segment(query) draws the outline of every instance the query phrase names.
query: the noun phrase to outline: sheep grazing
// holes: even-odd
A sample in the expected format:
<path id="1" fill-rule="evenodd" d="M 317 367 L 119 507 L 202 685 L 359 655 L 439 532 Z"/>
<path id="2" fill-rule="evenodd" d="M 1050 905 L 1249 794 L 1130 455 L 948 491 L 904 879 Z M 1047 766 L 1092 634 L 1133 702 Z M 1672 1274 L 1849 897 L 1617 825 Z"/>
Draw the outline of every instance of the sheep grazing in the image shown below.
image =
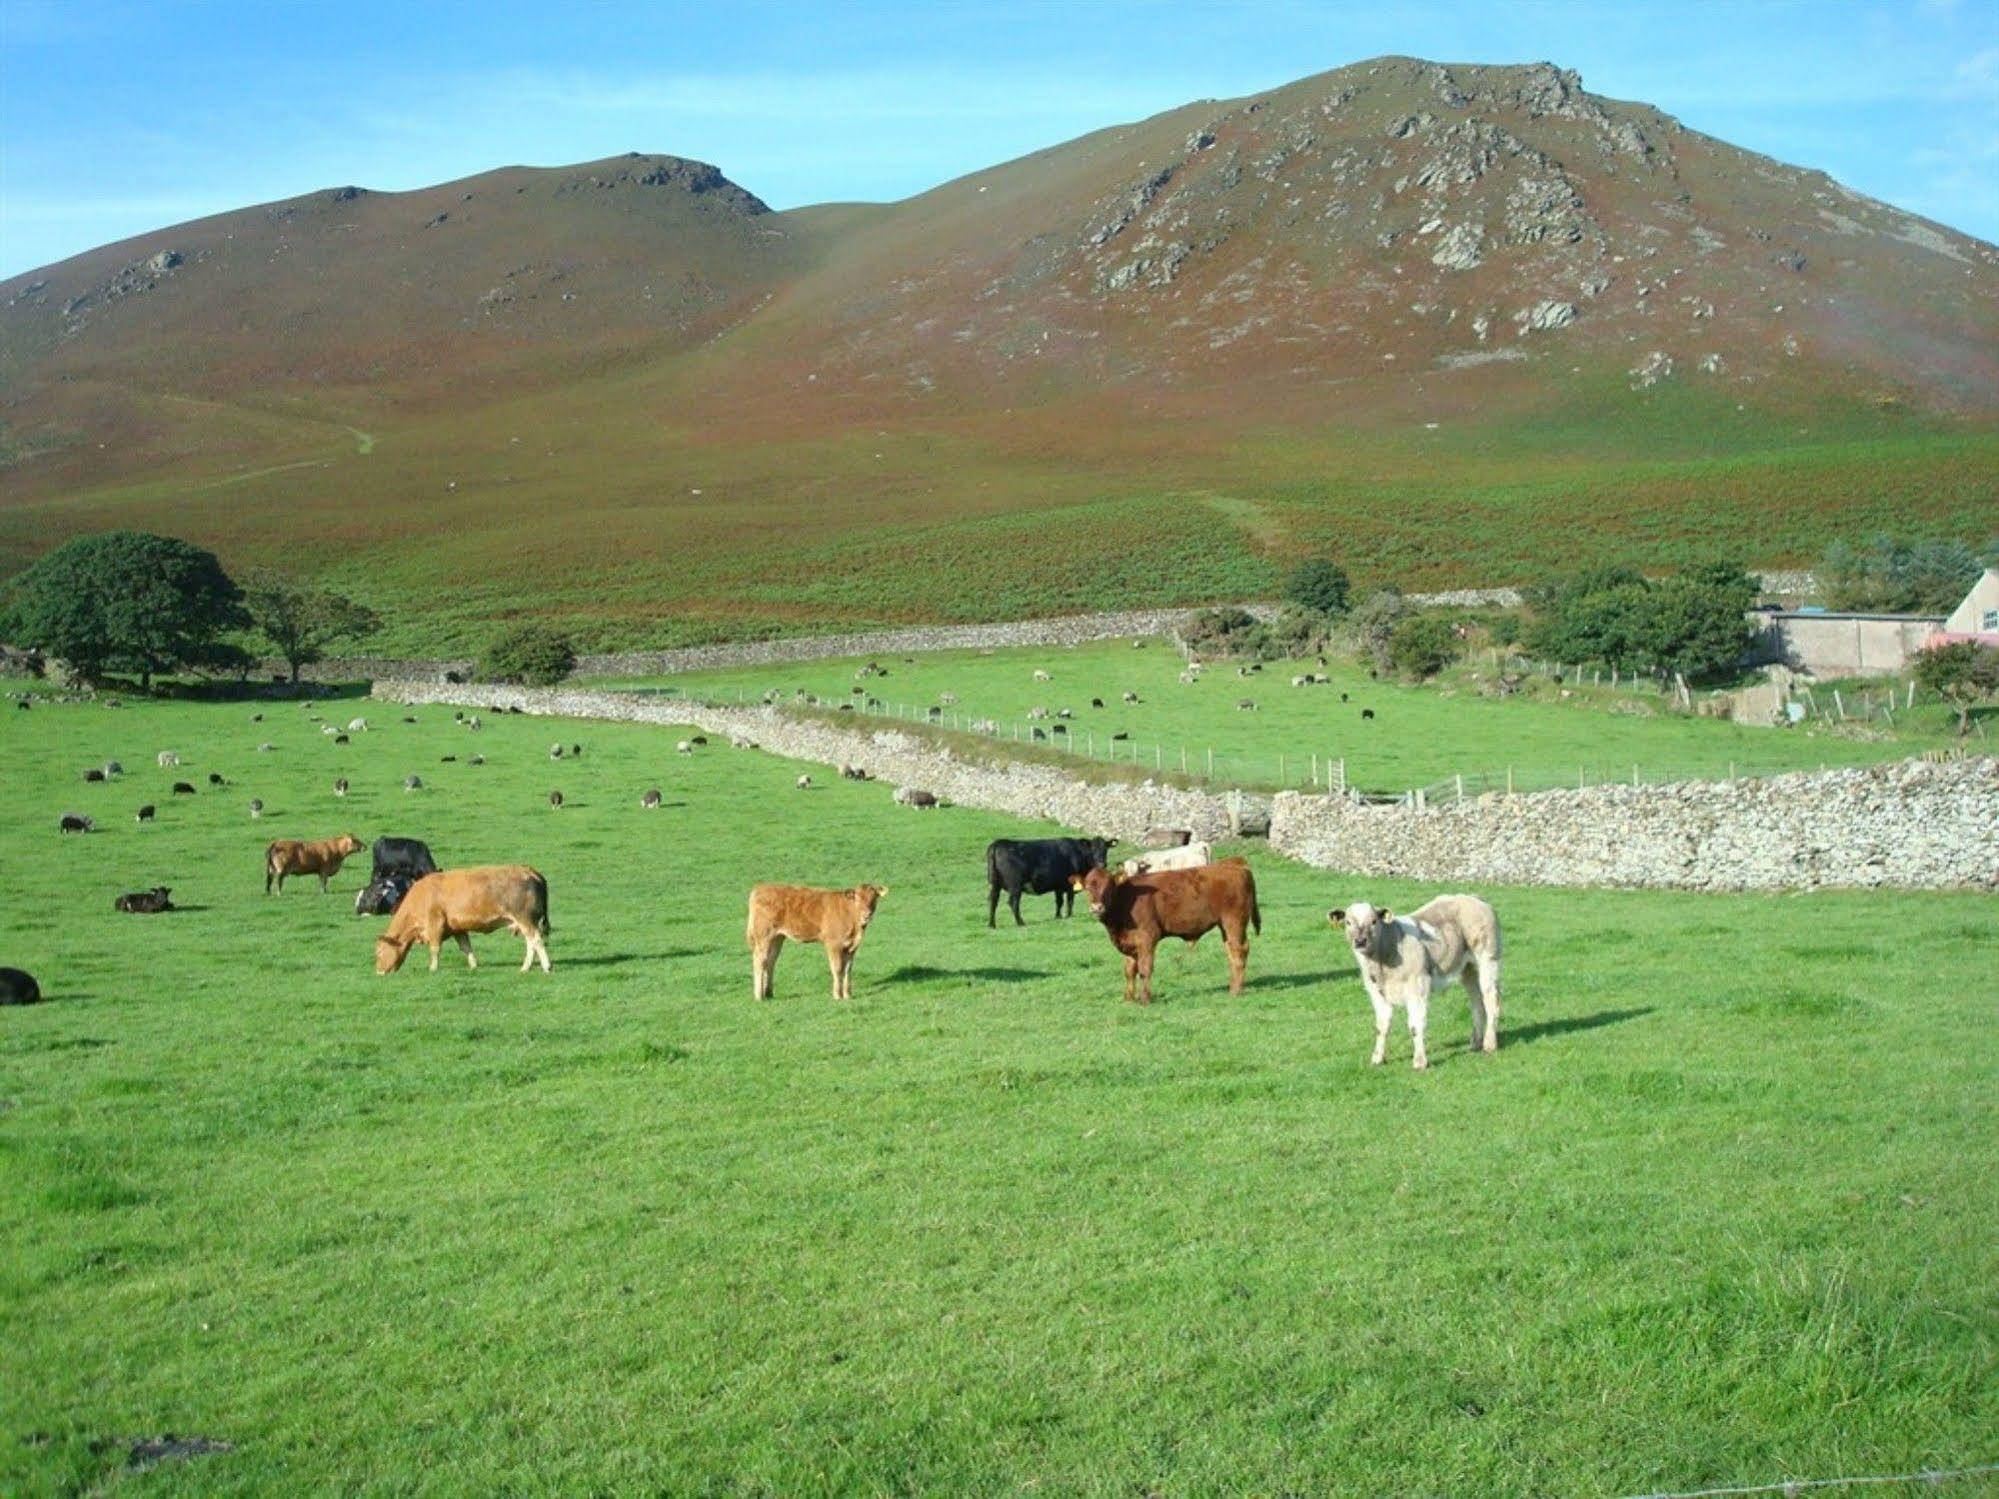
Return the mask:
<path id="1" fill-rule="evenodd" d="M 1106 706 L 1104 700 L 1099 697 L 1092 697 L 1090 706 L 1094 709 L 1102 709 Z"/>
<path id="2" fill-rule="evenodd" d="M 109 778 L 122 775 L 124 770 L 120 761 L 110 760 L 102 767 L 105 778 Z"/>
<path id="3" fill-rule="evenodd" d="M 549 757 L 553 760 L 559 760 L 563 757 L 564 751 L 564 746 L 558 743 L 551 746 L 549 752 Z"/>
<path id="4" fill-rule="evenodd" d="M 1248 699 L 1238 700 L 1236 706 L 1239 711 L 1256 711 L 1258 706 L 1255 700 Z"/>
<path id="5" fill-rule="evenodd" d="M 810 774 L 801 774 L 797 779 L 795 783 L 796 788 L 800 790 L 810 790 L 813 784 Z"/>
<path id="6" fill-rule="evenodd" d="M 1363 708 L 1360 715 L 1363 720 L 1373 720 L 1376 716 L 1374 710 L 1370 708 Z"/>
<path id="7" fill-rule="evenodd" d="M 1033 680 L 1037 682 L 1047 682 L 1052 681 L 1052 677 L 1050 673 L 1045 670 L 1037 669 L 1033 673 Z"/>
<path id="8" fill-rule="evenodd" d="M 936 809 L 939 805 L 939 799 L 930 791 L 909 787 L 901 787 L 896 790 L 893 798 L 896 803 L 920 809 Z"/>
<path id="9" fill-rule="evenodd" d="M 662 800 L 662 794 L 657 788 L 648 790 L 642 794 L 640 804 L 642 809 L 653 810 L 660 808 Z"/>
<path id="10" fill-rule="evenodd" d="M 690 740 L 681 740 L 676 743 L 676 752 L 683 755 L 692 755 L 693 751 L 693 746 Z"/>
<path id="11" fill-rule="evenodd" d="M 328 724 L 322 724 L 321 729 L 322 734 L 330 737 L 339 734 L 340 732 L 336 725 Z"/>
<path id="12" fill-rule="evenodd" d="M 473 754 L 467 763 L 477 766 L 485 764 L 485 757 L 481 754 Z"/>
<path id="13" fill-rule="evenodd" d="M 262 723 L 264 715 L 260 712 L 251 715 L 250 721 L 253 723 Z"/>
<path id="14" fill-rule="evenodd" d="M 220 773 L 210 772 L 207 778 L 209 785 L 216 787 L 221 787 L 227 784 L 224 777 Z"/>
<path id="15" fill-rule="evenodd" d="M 402 718 L 401 722 L 406 725 L 417 725 L 418 719 L 412 715 L 407 715 Z"/>
<path id="16" fill-rule="evenodd" d="M 351 733 L 367 732 L 370 726 L 364 717 L 356 717 L 347 723 L 347 731 Z"/>
<path id="17" fill-rule="evenodd" d="M 147 891 L 127 893 L 114 899 L 114 909 L 120 913 L 143 914 L 155 914 L 175 910 L 170 899 L 170 887 L 160 886 Z"/>
<path id="18" fill-rule="evenodd" d="M 572 758 L 580 758 L 583 752 L 583 747 L 579 744 L 572 744 L 570 748 L 570 754 Z"/>
<path id="19" fill-rule="evenodd" d="M 952 706 L 957 704 L 958 700 L 957 696 L 951 692 L 948 691 L 939 693 L 939 702 L 946 706 Z"/>
<path id="20" fill-rule="evenodd" d="M 837 769 L 841 778 L 858 781 L 865 781 L 870 779 L 870 773 L 862 767 L 850 764 L 843 764 Z"/>
<path id="21" fill-rule="evenodd" d="M 416 775 L 411 775 L 406 777 L 404 784 L 405 792 L 411 792 L 423 789 L 423 783 L 420 777 Z"/>
<path id="22" fill-rule="evenodd" d="M 757 742 L 745 736 L 738 734 L 733 734 L 730 739 L 731 745 L 738 749 L 753 750 L 758 747 Z"/>
<path id="23" fill-rule="evenodd" d="M 135 820 L 142 823 L 154 820 L 156 812 L 155 804 L 145 804 L 138 809 Z"/>
<path id="24" fill-rule="evenodd" d="M 175 795 L 184 795 L 191 796 L 197 794 L 194 784 L 182 781 L 178 781 L 172 784 L 171 793 Z"/>
<path id="25" fill-rule="evenodd" d="M 465 718 L 464 710 L 455 710 L 453 716 L 454 722 L 463 722 Z"/>
<path id="26" fill-rule="evenodd" d="M 65 813 L 59 819 L 59 831 L 66 833 L 88 833 L 94 829 L 94 821 L 87 815 L 72 813 Z"/>
<path id="27" fill-rule="evenodd" d="M 1140 697 L 1136 692 L 1127 690 L 1122 695 L 1122 701 L 1127 704 L 1136 704 L 1140 702 Z"/>
<path id="28" fill-rule="evenodd" d="M 690 743 L 696 746 L 706 746 L 709 742 L 706 736 L 701 734 L 696 734 L 691 736 Z"/>
<path id="29" fill-rule="evenodd" d="M 258 745 L 257 749 L 259 753 L 269 753 L 274 751 L 275 746 L 269 742 L 263 742 Z"/>
<path id="30" fill-rule="evenodd" d="M 249 804 L 250 815 L 253 820 L 261 817 L 264 805 L 260 798 L 253 798 Z"/>
<path id="31" fill-rule="evenodd" d="M 345 797 L 349 788 L 349 783 L 347 777 L 336 778 L 333 784 L 333 792 L 336 797 Z"/>
<path id="32" fill-rule="evenodd" d="M 344 745 L 350 743 L 350 736 L 346 733 L 342 732 L 334 734 L 333 741 L 336 745 Z"/>
<path id="33" fill-rule="evenodd" d="M 479 731 L 482 727 L 482 722 L 476 715 L 465 722 L 468 730 L 473 731 Z"/>
<path id="34" fill-rule="evenodd" d="M 447 754 L 440 757 L 440 763 L 457 763 L 458 756 Z"/>
<path id="35" fill-rule="evenodd" d="M 92 768 L 83 771 L 83 780 L 88 783 L 103 782 L 106 778 L 103 771 L 99 768 Z"/>
<path id="36" fill-rule="evenodd" d="M 549 793 L 548 802 L 551 809 L 560 809 L 564 804 L 565 799 L 562 792 L 554 790 Z"/>
<path id="37" fill-rule="evenodd" d="M 164 768 L 177 767 L 180 763 L 180 758 L 177 753 L 169 750 L 162 750 L 156 757 L 156 762 L 159 767 Z"/>
<path id="38" fill-rule="evenodd" d="M 9 967 L 0 967 L 0 1005 L 26 1005 L 40 1002 L 42 995 L 36 980 L 25 971 Z M 24 708 L 28 706 L 25 700 L 19 705 Z"/>

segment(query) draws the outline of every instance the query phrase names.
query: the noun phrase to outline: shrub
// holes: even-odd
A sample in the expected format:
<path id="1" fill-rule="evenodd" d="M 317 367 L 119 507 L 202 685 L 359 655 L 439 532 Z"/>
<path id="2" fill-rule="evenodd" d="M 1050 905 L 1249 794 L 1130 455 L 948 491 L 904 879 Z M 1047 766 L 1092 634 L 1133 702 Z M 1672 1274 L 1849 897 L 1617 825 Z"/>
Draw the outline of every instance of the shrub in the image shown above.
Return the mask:
<path id="1" fill-rule="evenodd" d="M 1882 533 L 1857 546 L 1835 541 L 1819 564 L 1818 575 L 1823 600 L 1832 608 L 1907 613 L 1947 613 L 1956 606 L 1979 576 L 1986 561 L 1972 548 L 1953 540 L 1906 540 Z"/>
<path id="2" fill-rule="evenodd" d="M 1915 661 L 1914 674 L 1916 684 L 1943 697 L 1958 714 L 1957 732 L 1961 737 L 1969 732 L 1972 708 L 1999 696 L 1999 650 L 1968 640 L 1931 646 L 1922 651 Z"/>
<path id="3" fill-rule="evenodd" d="M 96 682 L 112 669 L 137 672 L 142 689 L 150 689 L 154 674 L 184 668 L 206 668 L 229 660 L 221 636 L 248 623 L 240 590 L 212 553 L 182 540 L 142 532 L 118 531 L 77 538 L 51 551 L 14 581 L 11 621 L 24 643 L 58 659 L 81 681 Z"/>
<path id="4" fill-rule="evenodd" d="M 535 687 L 553 686 L 567 678 L 575 669 L 576 655 L 570 638 L 548 626 L 530 623 L 510 627 L 490 643 L 478 661 L 477 674 L 483 679 Z"/>
<path id="5" fill-rule="evenodd" d="M 1240 657 L 1260 657 L 1268 647 L 1267 634 L 1263 625 L 1245 610 L 1231 606 L 1198 611 L 1189 621 L 1183 633 L 1183 638 L 1188 647 L 1202 655 L 1219 658 Z"/>
<path id="6" fill-rule="evenodd" d="M 1408 606 L 1399 591 L 1393 588 L 1383 588 L 1369 595 L 1353 608 L 1345 623 L 1345 631 L 1355 653 L 1368 657 L 1377 670 L 1389 670 L 1393 664 L 1389 654 L 1390 643 L 1397 627 L 1408 613 Z"/>
<path id="7" fill-rule="evenodd" d="M 1284 589 L 1284 598 L 1302 610 L 1327 618 L 1335 618 L 1346 613 L 1349 605 L 1350 580 L 1344 570 L 1329 559 L 1311 558 L 1300 562 L 1289 576 Z"/>
<path id="8" fill-rule="evenodd" d="M 1599 662 L 1623 669 L 1681 673 L 1689 678 L 1714 676 L 1731 668 L 1754 644 L 1755 626 L 1747 616 L 1757 594 L 1757 583 L 1735 564 L 1709 563 L 1690 567 L 1656 584 L 1626 568 L 1601 569 L 1537 586 L 1533 593 L 1537 612 L 1524 637 L 1533 652 L 1567 662 Z"/>
<path id="9" fill-rule="evenodd" d="M 1405 617 L 1394 629 L 1387 646 L 1388 661 L 1398 673 L 1417 679 L 1424 679 L 1434 675 L 1459 656 L 1462 645 L 1456 627 L 1449 619 L 1437 614 L 1420 613 Z"/>

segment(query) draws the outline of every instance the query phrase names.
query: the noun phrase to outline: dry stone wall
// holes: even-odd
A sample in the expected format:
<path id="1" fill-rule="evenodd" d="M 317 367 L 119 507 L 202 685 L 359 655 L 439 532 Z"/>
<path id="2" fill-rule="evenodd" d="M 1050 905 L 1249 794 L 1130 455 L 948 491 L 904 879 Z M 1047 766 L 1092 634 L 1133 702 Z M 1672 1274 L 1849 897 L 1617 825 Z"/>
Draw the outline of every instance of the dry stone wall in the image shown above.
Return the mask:
<path id="1" fill-rule="evenodd" d="M 890 786 L 915 786 L 957 804 L 1060 825 L 1075 832 L 1133 840 L 1154 826 L 1184 827 L 1208 840 L 1267 826 L 1274 849 L 1309 864 L 1352 872 L 1453 883 L 1511 883 L 1725 890 L 1866 887 L 1999 889 L 1999 759 L 1899 763 L 1865 769 L 1796 774 L 1741 781 L 1598 787 L 1411 807 L 1362 805 L 1342 798 L 1284 793 L 1272 798 L 1141 783 L 1090 784 L 1043 764 L 992 765 L 960 759 L 946 746 L 900 730 L 840 726 L 766 707 L 721 707 L 607 691 L 379 681 L 374 696 L 399 703 L 434 703 L 566 717 L 697 727 L 709 735 L 753 740 L 763 751 L 829 766 L 854 764 Z"/>
<path id="2" fill-rule="evenodd" d="M 1338 798 L 1284 792 L 1274 800 L 1272 846 L 1309 864 L 1359 873 L 1455 883 L 1519 883 L 1726 890 L 1866 887 L 1999 889 L 1999 758 L 1942 762 L 1908 761 L 1862 769 L 1793 774 L 1734 782 L 1696 782 L 1488 797 L 1415 809 L 1358 805 Z"/>

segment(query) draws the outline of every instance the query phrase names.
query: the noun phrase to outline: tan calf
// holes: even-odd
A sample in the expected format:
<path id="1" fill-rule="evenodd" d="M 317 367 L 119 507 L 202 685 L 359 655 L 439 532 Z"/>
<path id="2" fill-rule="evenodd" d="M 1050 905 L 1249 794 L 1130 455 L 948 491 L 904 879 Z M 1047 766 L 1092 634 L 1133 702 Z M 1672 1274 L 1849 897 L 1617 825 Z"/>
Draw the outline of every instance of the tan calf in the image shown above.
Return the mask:
<path id="1" fill-rule="evenodd" d="M 833 999 L 851 999 L 851 970 L 858 947 L 888 887 L 866 885 L 838 891 L 779 884 L 759 884 L 750 891 L 747 940 L 753 956 L 753 998 L 773 998 L 775 965 L 786 938 L 824 945 L 832 975 Z"/>
<path id="2" fill-rule="evenodd" d="M 1376 1037 L 1371 1063 L 1382 1064 L 1394 1008 L 1404 1007 L 1412 1040 L 1414 1068 L 1428 1066 L 1426 1039 L 1428 1003 L 1434 988 L 1458 978 L 1469 995 L 1472 1024 L 1472 1050 L 1497 1050 L 1501 1000 L 1500 981 L 1501 940 L 1497 915 L 1487 902 L 1472 895 L 1442 895 L 1404 917 L 1362 901 L 1327 913 L 1329 921 L 1344 928 L 1376 1017 Z"/>
<path id="3" fill-rule="evenodd" d="M 551 967 L 546 941 L 549 930 L 547 881 L 529 866 L 491 866 L 433 873 L 419 879 L 397 905 L 387 930 L 376 942 L 376 970 L 384 976 L 399 969 L 411 948 L 420 941 L 430 948 L 430 971 L 437 972 L 442 944 L 447 937 L 455 940 L 465 955 L 468 968 L 478 967 L 468 935 L 510 928 L 527 943 L 521 971 L 527 971 L 538 958 L 544 973 Z"/>
<path id="4" fill-rule="evenodd" d="M 326 893 L 330 878 L 337 874 L 345 858 L 361 853 L 365 845 L 350 833 L 335 838 L 315 840 L 280 839 L 268 844 L 265 857 L 266 893 L 271 894 L 274 880 L 278 893 L 282 891 L 284 880 L 289 876 L 310 874 L 318 877 L 322 894 Z"/>

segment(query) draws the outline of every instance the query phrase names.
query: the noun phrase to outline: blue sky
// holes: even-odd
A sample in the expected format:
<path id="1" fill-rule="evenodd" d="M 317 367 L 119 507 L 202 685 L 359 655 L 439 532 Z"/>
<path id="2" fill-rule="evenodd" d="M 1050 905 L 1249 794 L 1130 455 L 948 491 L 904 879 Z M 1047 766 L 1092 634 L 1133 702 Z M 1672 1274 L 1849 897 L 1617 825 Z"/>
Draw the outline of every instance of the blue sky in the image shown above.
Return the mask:
<path id="1" fill-rule="evenodd" d="M 1452 61 L 1554 61 L 1579 69 L 1594 92 L 1655 103 L 1694 127 L 1791 162 L 1824 169 L 1854 188 L 1988 239 L 1999 239 L 1999 0 L 1622 0 L 1377 0 L 1369 5 L 1190 1 L 1040 3 L 603 5 L 577 0 L 564 5 L 198 0 L 0 0 L 0 277 L 183 219 L 342 183 L 404 190 L 510 163 L 561 164 L 637 149 L 704 158 L 777 207 L 840 199 L 890 199 L 1095 128 L 1205 97 L 1232 97 L 1388 51 Z"/>

